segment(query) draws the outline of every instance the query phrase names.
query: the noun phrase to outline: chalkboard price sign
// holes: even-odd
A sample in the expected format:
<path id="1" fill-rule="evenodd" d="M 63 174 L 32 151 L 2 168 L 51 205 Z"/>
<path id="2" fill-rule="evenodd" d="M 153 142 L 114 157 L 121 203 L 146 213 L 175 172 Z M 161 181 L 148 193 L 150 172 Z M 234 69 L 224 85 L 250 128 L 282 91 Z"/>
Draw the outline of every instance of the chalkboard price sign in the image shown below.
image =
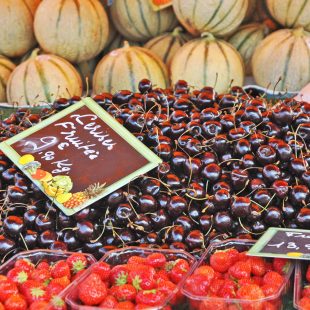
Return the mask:
<path id="1" fill-rule="evenodd" d="M 278 257 L 294 259 L 299 259 L 310 260 L 310 231 L 306 230 L 295 229 L 277 228 L 269 228 L 264 234 L 249 251 L 248 254 L 253 256 L 274 257 Z"/>
<path id="2" fill-rule="evenodd" d="M 90 98 L 89 97 L 45 120 L 33 127 L 0 144 L 0 148 L 65 214 L 70 215 L 75 213 L 107 195 L 117 189 L 127 184 L 134 178 L 147 172 L 160 164 L 162 160 L 157 156 Z"/>

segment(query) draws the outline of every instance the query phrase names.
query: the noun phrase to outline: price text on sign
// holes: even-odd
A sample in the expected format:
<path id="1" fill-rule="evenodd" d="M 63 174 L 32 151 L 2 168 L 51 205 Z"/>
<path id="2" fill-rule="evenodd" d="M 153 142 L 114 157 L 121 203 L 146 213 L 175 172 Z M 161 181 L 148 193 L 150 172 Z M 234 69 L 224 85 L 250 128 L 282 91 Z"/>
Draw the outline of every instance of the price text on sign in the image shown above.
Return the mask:
<path id="1" fill-rule="evenodd" d="M 269 228 L 266 232 L 256 243 L 250 250 L 247 254 L 255 256 L 274 257 L 278 257 L 296 259 L 303 259 L 310 260 L 310 231 L 306 230 L 295 229 L 275 228 Z"/>
<path id="2" fill-rule="evenodd" d="M 14 137 L 0 144 L 0 149 L 67 215 L 73 214 L 107 195 L 113 191 L 127 184 L 134 178 L 154 168 L 161 163 L 161 159 L 158 157 L 91 99 L 87 98 Z"/>

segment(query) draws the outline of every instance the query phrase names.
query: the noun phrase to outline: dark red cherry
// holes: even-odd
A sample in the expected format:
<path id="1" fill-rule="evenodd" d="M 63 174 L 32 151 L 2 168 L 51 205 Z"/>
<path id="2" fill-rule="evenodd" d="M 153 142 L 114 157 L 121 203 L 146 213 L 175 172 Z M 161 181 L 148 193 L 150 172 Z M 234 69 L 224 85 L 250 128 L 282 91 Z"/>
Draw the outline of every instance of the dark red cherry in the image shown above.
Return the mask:
<path id="1" fill-rule="evenodd" d="M 26 230 L 25 234 L 24 232 L 23 234 L 23 238 L 29 250 L 30 249 L 35 249 L 37 247 L 38 233 L 36 231 L 30 230 Z M 25 246 L 22 240 L 21 245 L 21 246 Z"/>
<path id="2" fill-rule="evenodd" d="M 54 219 L 47 214 L 42 214 L 42 213 L 38 215 L 35 220 L 35 225 L 36 231 L 40 232 L 40 233 L 46 230 L 53 230 L 55 227 L 55 223 Z"/>
<path id="3" fill-rule="evenodd" d="M 231 181 L 233 186 L 236 190 L 240 190 L 244 188 L 248 182 L 249 178 L 247 170 L 235 169 L 231 172 Z"/>
<path id="4" fill-rule="evenodd" d="M 7 237 L 3 235 L 0 235 L 0 254 L 2 257 L 6 254 L 10 252 L 14 249 L 16 245 L 14 241 Z"/>
<path id="5" fill-rule="evenodd" d="M 221 211 L 221 212 L 216 213 L 214 217 L 214 227 L 215 227 L 217 231 L 224 233 L 226 232 L 230 232 L 233 225 L 233 221 L 229 213 L 225 211 Z"/>
<path id="6" fill-rule="evenodd" d="M 168 204 L 168 212 L 170 216 L 174 219 L 181 215 L 181 214 L 187 210 L 187 202 L 183 197 L 175 195 L 176 196 L 172 196 Z"/>
<path id="7" fill-rule="evenodd" d="M 279 179 L 281 175 L 281 173 L 280 168 L 273 164 L 269 164 L 265 165 L 262 172 L 265 179 L 270 183 L 274 182 L 274 181 Z"/>
<path id="8" fill-rule="evenodd" d="M 246 218 L 250 213 L 250 211 L 251 201 L 249 197 L 240 197 L 236 196 L 232 201 L 231 208 L 231 212 L 233 216 L 242 218 Z"/>
<path id="9" fill-rule="evenodd" d="M 308 166 L 306 161 L 301 158 L 295 158 L 290 161 L 290 169 L 295 175 L 300 176 L 307 170 Z"/>
<path id="10" fill-rule="evenodd" d="M 234 147 L 234 151 L 237 155 L 242 156 L 246 154 L 251 152 L 251 145 L 249 141 L 245 139 L 241 139 L 237 141 Z"/>
<path id="11" fill-rule="evenodd" d="M 273 182 L 272 187 L 275 193 L 280 199 L 284 199 L 287 195 L 289 190 L 289 187 L 287 182 L 283 180 L 277 180 Z"/>
<path id="12" fill-rule="evenodd" d="M 220 166 L 215 163 L 210 163 L 212 164 L 209 164 L 203 168 L 201 174 L 202 178 L 206 180 L 206 181 L 215 182 L 219 180 L 221 176 L 222 172 L 222 170 Z"/>
<path id="13" fill-rule="evenodd" d="M 208 139 L 212 138 L 218 135 L 222 132 L 222 126 L 220 122 L 213 120 L 209 120 L 211 121 L 207 121 L 202 124 L 202 129 L 205 137 Z"/>
<path id="14" fill-rule="evenodd" d="M 55 232 L 50 230 L 47 230 L 43 232 L 38 236 L 38 244 L 43 248 L 49 248 L 56 240 L 57 242 L 57 236 Z"/>
<path id="15" fill-rule="evenodd" d="M 298 213 L 296 218 L 296 222 L 298 226 L 299 227 L 305 229 L 310 229 L 310 209 L 308 208 L 301 208 Z"/>
<path id="16" fill-rule="evenodd" d="M 282 213 L 285 219 L 291 219 L 295 218 L 296 212 L 297 211 L 292 204 L 288 201 L 287 201 L 282 204 Z"/>
<path id="17" fill-rule="evenodd" d="M 230 197 L 230 192 L 226 189 L 220 189 L 214 193 L 214 203 L 215 203 L 217 207 L 221 207 L 221 209 L 223 209 L 227 208 L 230 202 L 231 196 Z"/>
<path id="18" fill-rule="evenodd" d="M 289 106 L 281 105 L 279 106 L 275 106 L 272 110 L 272 116 L 274 121 L 279 125 L 290 125 L 293 119 L 293 114 L 292 110 Z"/>
<path id="19" fill-rule="evenodd" d="M 309 189 L 307 186 L 303 185 L 296 185 L 292 187 L 289 194 L 290 199 L 292 203 L 298 206 L 303 206 L 307 204 L 309 199 Z"/>
<path id="20" fill-rule="evenodd" d="M 145 94 L 143 93 L 150 92 L 152 89 L 152 82 L 150 80 L 146 79 L 142 79 L 139 83 L 138 86 L 138 90 L 139 88 L 140 93 Z"/>
<path id="21" fill-rule="evenodd" d="M 3 222 L 3 229 L 6 235 L 13 238 L 17 238 L 23 231 L 25 227 L 24 223 L 22 218 L 17 216 L 11 215 L 5 218 Z"/>
<path id="22" fill-rule="evenodd" d="M 128 90 L 120 90 L 114 94 L 112 99 L 113 103 L 118 104 L 124 104 L 129 102 L 129 101 L 133 96 L 132 92 Z"/>
<path id="23" fill-rule="evenodd" d="M 203 247 L 204 243 L 204 237 L 203 233 L 199 230 L 192 230 L 186 237 L 184 241 L 190 250 L 199 249 L 200 249 Z"/>
<path id="24" fill-rule="evenodd" d="M 276 227 L 282 224 L 283 218 L 283 216 L 281 210 L 276 207 L 269 207 L 266 212 L 266 213 L 264 217 L 264 221 L 268 226 L 272 226 Z"/>
<path id="25" fill-rule="evenodd" d="M 256 153 L 257 159 L 262 165 L 266 165 L 268 164 L 275 163 L 277 159 L 277 155 L 275 149 L 268 145 L 261 145 L 258 149 Z"/>

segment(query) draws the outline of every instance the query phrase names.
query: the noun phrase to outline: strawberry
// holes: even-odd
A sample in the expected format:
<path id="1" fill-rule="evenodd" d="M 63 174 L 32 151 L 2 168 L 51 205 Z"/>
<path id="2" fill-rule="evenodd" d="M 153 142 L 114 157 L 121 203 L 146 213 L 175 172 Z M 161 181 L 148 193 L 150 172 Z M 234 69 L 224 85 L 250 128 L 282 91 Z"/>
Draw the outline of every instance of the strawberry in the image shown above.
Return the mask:
<path id="1" fill-rule="evenodd" d="M 193 274 L 187 279 L 185 284 L 187 292 L 188 290 L 189 292 L 199 296 L 204 296 L 207 294 L 210 284 L 209 279 L 206 279 L 204 275 L 198 274 Z"/>
<path id="2" fill-rule="evenodd" d="M 236 290 L 237 286 L 235 282 L 233 280 L 229 279 L 225 279 L 221 289 L 218 293 L 218 296 L 224 298 L 235 298 L 236 294 Z"/>
<path id="3" fill-rule="evenodd" d="M 136 255 L 132 256 L 128 259 L 127 263 L 130 264 L 145 264 L 146 262 L 146 258 L 145 258 L 138 256 L 134 256 Z"/>
<path id="4" fill-rule="evenodd" d="M 59 260 L 61 261 L 57 261 L 51 268 L 51 274 L 53 278 L 57 278 L 68 277 L 69 280 L 71 277 L 71 273 L 69 265 L 65 260 Z"/>
<path id="5" fill-rule="evenodd" d="M 247 284 L 253 284 L 253 282 L 252 278 L 245 278 L 238 280 L 238 286 L 241 286 Z"/>
<path id="6" fill-rule="evenodd" d="M 84 254 L 79 253 L 75 253 L 69 256 L 66 261 L 68 264 L 73 273 L 77 273 L 78 271 L 83 270 L 87 267 L 88 264 L 87 259 Z"/>
<path id="7" fill-rule="evenodd" d="M 266 273 L 270 271 L 273 271 L 273 266 L 271 262 L 265 262 L 265 265 Z"/>
<path id="8" fill-rule="evenodd" d="M 29 275 L 28 274 L 26 271 L 20 269 L 20 268 L 15 267 L 8 271 L 8 272 L 6 276 L 9 279 L 14 282 L 19 284 L 23 283 L 28 280 Z"/>
<path id="9" fill-rule="evenodd" d="M 224 280 L 222 279 L 213 279 L 210 285 L 210 290 L 211 294 L 217 295 L 222 288 L 223 284 L 224 284 Z"/>
<path id="10" fill-rule="evenodd" d="M 235 248 L 231 248 L 227 250 L 227 253 L 229 257 L 231 264 L 233 264 L 239 260 L 239 253 Z M 244 255 L 243 253 L 242 255 Z"/>
<path id="11" fill-rule="evenodd" d="M 210 256 L 210 265 L 214 270 L 215 271 L 223 273 L 227 271 L 231 265 L 231 262 L 230 257 L 228 251 L 218 251 L 216 252 Z"/>
<path id="12" fill-rule="evenodd" d="M 169 277 L 167 271 L 162 269 L 163 270 L 159 270 L 154 276 L 154 280 L 156 283 L 160 283 L 162 281 L 168 281 L 169 279 Z"/>
<path id="13" fill-rule="evenodd" d="M 308 297 L 302 297 L 299 301 L 298 305 L 299 309 L 306 310 L 310 310 L 310 298 Z"/>
<path id="14" fill-rule="evenodd" d="M 22 294 L 26 294 L 24 293 L 30 288 L 35 287 L 33 286 L 38 286 L 43 287 L 42 283 L 40 283 L 36 281 L 32 280 L 28 280 L 23 283 L 19 285 L 19 289 Z"/>
<path id="15" fill-rule="evenodd" d="M 156 281 L 155 283 L 153 272 L 150 270 L 146 270 L 136 269 L 138 270 L 133 270 L 129 272 L 127 280 L 127 284 L 128 283 L 132 284 L 135 288 L 137 290 L 147 290 L 152 289 L 156 287 Z"/>
<path id="16" fill-rule="evenodd" d="M 47 293 L 42 284 L 38 283 L 31 283 L 33 284 L 29 285 L 28 286 L 23 292 L 26 299 L 29 304 L 33 303 L 35 301 L 48 301 L 49 299 L 49 297 Z"/>
<path id="17" fill-rule="evenodd" d="M 46 291 L 50 298 L 52 298 L 50 297 L 57 295 L 55 296 L 59 295 L 60 292 L 64 290 L 65 287 L 58 283 L 49 283 L 47 287 L 46 286 Z"/>
<path id="18" fill-rule="evenodd" d="M 306 278 L 307 282 L 310 282 L 310 265 L 308 265 L 306 273 Z"/>
<path id="19" fill-rule="evenodd" d="M 261 286 L 261 288 L 265 296 L 272 296 L 278 293 L 279 292 L 279 288 L 278 286 L 273 284 L 274 283 L 268 283 L 270 284 L 265 284 Z"/>
<path id="20" fill-rule="evenodd" d="M 248 260 L 251 266 L 251 273 L 255 276 L 262 276 L 265 274 L 266 270 L 265 265 L 265 261 L 263 258 L 259 257 L 249 257 Z"/>
<path id="21" fill-rule="evenodd" d="M 212 309 L 221 310 L 227 310 L 227 306 L 225 302 L 223 301 L 219 301 L 205 300 L 207 301 L 202 301 L 199 306 L 199 310 L 208 310 Z"/>
<path id="22" fill-rule="evenodd" d="M 7 277 L 3 275 L 0 275 L 0 281 L 5 280 L 7 280 Z"/>
<path id="23" fill-rule="evenodd" d="M 247 300 L 254 300 L 261 299 L 265 297 L 260 287 L 254 284 L 247 284 L 245 285 L 240 287 L 237 292 L 236 296 L 238 299 Z"/>
<path id="24" fill-rule="evenodd" d="M 173 282 L 169 281 L 165 281 L 161 282 L 159 287 L 158 288 L 159 291 L 163 293 L 166 297 L 173 293 L 176 288 L 176 286 Z M 170 300 L 169 303 L 172 305 L 176 305 L 180 304 L 183 298 L 183 294 L 179 291 L 177 291 Z"/>
<path id="25" fill-rule="evenodd" d="M 153 306 L 163 306 L 163 304 L 165 300 L 165 295 L 161 292 L 158 290 L 155 289 L 151 290 L 139 291 L 136 296 L 136 303 L 139 304 L 141 303 L 146 305 Z"/>
<path id="26" fill-rule="evenodd" d="M 48 269 L 36 269 L 32 271 L 30 275 L 30 279 L 31 279 L 38 282 L 43 283 L 48 283 L 51 277 L 51 273 L 50 272 Z"/>
<path id="27" fill-rule="evenodd" d="M 109 279 L 111 284 L 114 285 L 119 285 L 126 284 L 129 272 L 127 265 L 119 265 L 115 266 L 111 269 Z"/>
<path id="28" fill-rule="evenodd" d="M 248 259 L 247 252 L 245 251 L 241 252 L 238 252 L 238 259 L 235 260 L 237 261 L 246 261 Z"/>
<path id="29" fill-rule="evenodd" d="M 41 270 L 43 269 L 48 270 L 50 269 L 50 265 L 45 261 L 41 261 L 36 267 L 36 270 Z"/>
<path id="30" fill-rule="evenodd" d="M 33 302 L 30 306 L 29 310 L 46 310 L 48 307 L 48 302 L 44 301 L 37 301 Z"/>
<path id="31" fill-rule="evenodd" d="M 27 308 L 27 303 L 24 297 L 20 294 L 13 294 L 6 300 L 4 305 L 5 307 L 5 309 L 12 310 L 26 310 Z"/>
<path id="32" fill-rule="evenodd" d="M 14 267 L 15 267 L 28 273 L 32 271 L 35 267 L 35 266 L 30 260 L 26 259 L 19 259 L 15 262 Z"/>
<path id="33" fill-rule="evenodd" d="M 272 263 L 274 271 L 278 272 L 281 275 L 283 275 L 287 273 L 290 267 L 290 263 L 288 259 L 278 258 L 274 258 Z"/>
<path id="34" fill-rule="evenodd" d="M 281 308 L 281 305 L 279 305 L 279 306 L 272 302 L 273 301 L 268 302 L 269 301 L 265 302 L 264 302 L 263 306 L 263 310 L 277 310 Z"/>
<path id="35" fill-rule="evenodd" d="M 105 299 L 100 303 L 99 307 L 102 308 L 111 309 L 115 308 L 118 303 L 115 297 L 111 295 L 107 295 Z"/>
<path id="36" fill-rule="evenodd" d="M 308 285 L 304 287 L 302 291 L 302 296 L 305 297 L 310 297 L 310 285 Z"/>
<path id="37" fill-rule="evenodd" d="M 17 285 L 12 281 L 8 279 L 6 280 L 4 280 L 0 281 L 0 302 L 5 302 L 11 295 L 20 293 L 18 291 Z"/>
<path id="38" fill-rule="evenodd" d="M 283 285 L 284 281 L 283 275 L 282 277 L 279 273 L 278 273 L 274 271 L 270 271 L 266 273 L 263 278 L 263 284 L 272 284 L 278 287 L 279 288 Z"/>
<path id="39" fill-rule="evenodd" d="M 129 284 L 125 284 L 123 285 L 117 286 L 113 291 L 113 295 L 119 302 L 124 301 L 134 301 L 137 293 L 137 291 L 133 285 Z"/>
<path id="40" fill-rule="evenodd" d="M 206 280 L 208 280 L 210 284 L 213 279 L 215 274 L 215 273 L 213 268 L 207 265 L 206 265 L 198 267 L 195 271 L 194 274 L 200 274 L 204 276 Z"/>
<path id="41" fill-rule="evenodd" d="M 146 264 L 151 266 L 155 268 L 163 268 L 165 265 L 167 260 L 166 259 L 165 255 L 164 255 L 161 253 L 153 253 L 149 255 L 148 255 L 146 259 Z"/>
<path id="42" fill-rule="evenodd" d="M 230 276 L 236 279 L 249 278 L 250 278 L 251 272 L 251 264 L 247 261 L 237 261 L 236 263 L 229 268 L 228 272 Z"/>
<path id="43" fill-rule="evenodd" d="M 257 284 L 258 286 L 262 286 L 263 282 L 263 278 L 261 277 L 255 276 L 253 277 L 252 278 L 253 284 Z"/>
<path id="44" fill-rule="evenodd" d="M 60 297 L 58 296 L 53 296 L 50 301 L 50 307 L 49 305 L 48 310 L 66 310 L 67 308 L 65 301 Z"/>
<path id="45" fill-rule="evenodd" d="M 92 266 L 92 272 L 98 274 L 103 282 L 109 279 L 111 267 L 110 265 L 104 262 L 99 262 Z"/>
<path id="46" fill-rule="evenodd" d="M 175 261 L 171 261 L 167 263 L 166 262 L 165 268 L 167 271 L 170 279 L 173 283 L 177 284 L 181 281 L 185 274 L 189 271 L 190 267 L 187 261 L 183 259 L 178 259 Z"/>
<path id="47" fill-rule="evenodd" d="M 51 283 L 57 283 L 63 286 L 64 287 L 66 287 L 71 283 L 69 278 L 66 276 L 64 276 L 64 277 L 52 279 L 50 282 Z"/>
<path id="48" fill-rule="evenodd" d="M 135 306 L 132 302 L 128 301 L 123 301 L 125 302 L 120 302 L 116 305 L 114 309 L 132 310 L 135 310 Z"/>
<path id="49" fill-rule="evenodd" d="M 85 305 L 89 305 L 90 306 L 99 304 L 106 298 L 107 294 L 107 288 L 105 284 L 101 279 L 99 275 L 94 273 L 92 273 L 79 285 L 78 290 L 78 294 L 79 298 Z"/>

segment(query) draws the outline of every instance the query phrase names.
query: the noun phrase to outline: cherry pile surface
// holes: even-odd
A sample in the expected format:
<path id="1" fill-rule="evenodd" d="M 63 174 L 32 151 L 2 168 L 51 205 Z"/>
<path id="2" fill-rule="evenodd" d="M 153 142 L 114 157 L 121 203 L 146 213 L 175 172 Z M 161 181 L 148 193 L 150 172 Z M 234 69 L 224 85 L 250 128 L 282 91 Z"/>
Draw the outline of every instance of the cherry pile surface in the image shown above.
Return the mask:
<path id="1" fill-rule="evenodd" d="M 192 91 L 185 81 L 180 81 L 171 89 L 152 88 L 151 81 L 143 80 L 139 84 L 139 94 L 124 90 L 113 94 L 105 93 L 94 96 L 93 99 L 146 145 L 163 159 L 163 163 L 157 168 L 71 217 L 66 216 L 53 205 L 7 158 L 4 154 L 0 154 L 1 205 L 0 254 L 2 261 L 20 250 L 38 248 L 46 248 L 88 252 L 100 257 L 109 249 L 126 245 L 141 245 L 177 249 L 184 249 L 197 255 L 211 240 L 238 236 L 242 238 L 258 238 L 269 226 L 310 229 L 310 169 L 310 103 L 288 99 L 276 102 L 273 106 L 264 97 L 253 98 L 239 87 L 232 87 L 229 94 L 218 94 L 210 87 Z M 1 141 L 8 138 L 80 100 L 74 97 L 69 100 L 59 99 L 49 108 L 42 109 L 38 115 L 22 108 L 0 123 Z"/>

